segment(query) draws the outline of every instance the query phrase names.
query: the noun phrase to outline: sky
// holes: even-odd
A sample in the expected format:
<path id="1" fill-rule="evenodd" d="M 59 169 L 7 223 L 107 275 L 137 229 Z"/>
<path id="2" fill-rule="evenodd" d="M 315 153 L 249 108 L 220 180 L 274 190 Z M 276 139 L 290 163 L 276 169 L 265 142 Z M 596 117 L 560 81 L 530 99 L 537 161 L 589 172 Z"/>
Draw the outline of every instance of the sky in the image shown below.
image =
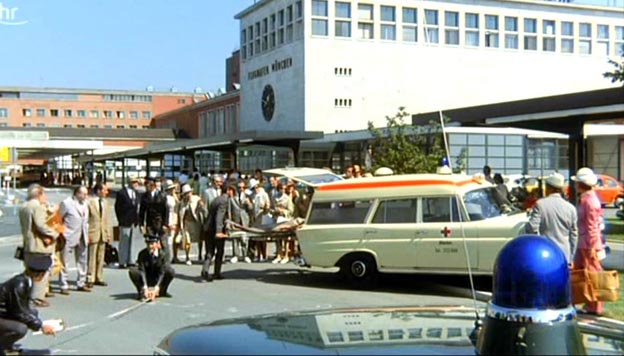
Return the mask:
<path id="1" fill-rule="evenodd" d="M 174 86 L 179 91 L 192 91 L 197 87 L 212 91 L 225 86 L 225 60 L 239 45 L 239 23 L 233 16 L 252 4 L 253 0 L 6 0 L 0 1 L 0 86 L 21 86 L 142 90 L 151 85 L 157 90 L 168 90 Z M 14 7 L 13 18 L 8 17 Z"/>
<path id="2" fill-rule="evenodd" d="M 168 90 L 173 86 L 179 91 L 192 91 L 197 87 L 213 92 L 225 86 L 225 60 L 239 45 L 239 25 L 233 16 L 253 4 L 253 0 L 5 0 L 0 1 L 0 86 L 20 86 L 143 90 L 148 86 L 153 86 L 155 90 Z M 624 4 L 624 0 L 576 0 L 588 4 Z"/>

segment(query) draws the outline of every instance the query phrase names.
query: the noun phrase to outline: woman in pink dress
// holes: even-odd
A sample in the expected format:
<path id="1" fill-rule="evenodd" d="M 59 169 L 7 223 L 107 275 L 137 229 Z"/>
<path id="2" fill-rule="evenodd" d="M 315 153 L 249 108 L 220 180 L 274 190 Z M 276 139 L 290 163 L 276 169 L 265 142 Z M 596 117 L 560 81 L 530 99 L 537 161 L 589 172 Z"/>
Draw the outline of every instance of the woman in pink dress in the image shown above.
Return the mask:
<path id="1" fill-rule="evenodd" d="M 601 204 L 593 188 L 597 183 L 597 177 L 590 168 L 581 168 L 576 172 L 578 173 L 570 179 L 576 182 L 576 188 L 579 196 L 579 200 L 577 208 L 578 212 L 578 230 L 579 234 L 577 251 L 574 260 L 574 268 L 579 269 L 587 269 L 591 271 L 603 271 L 597 254 L 605 248 L 602 243 L 600 225 L 600 220 L 602 216 L 602 209 Z M 600 315 L 603 313 L 603 302 L 593 302 L 585 305 L 584 312 L 589 314 Z"/>

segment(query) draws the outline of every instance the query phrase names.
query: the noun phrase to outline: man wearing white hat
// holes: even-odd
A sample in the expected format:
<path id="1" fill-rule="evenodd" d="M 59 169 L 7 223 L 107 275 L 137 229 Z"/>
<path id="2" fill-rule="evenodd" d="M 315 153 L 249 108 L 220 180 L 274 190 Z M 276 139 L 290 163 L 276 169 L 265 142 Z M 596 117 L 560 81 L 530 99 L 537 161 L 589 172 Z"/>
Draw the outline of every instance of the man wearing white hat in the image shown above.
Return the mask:
<path id="1" fill-rule="evenodd" d="M 571 263 L 575 252 L 578 238 L 577 219 L 577 215 L 575 207 L 563 198 L 563 192 L 565 181 L 563 176 L 558 173 L 554 173 L 547 177 L 546 182 L 545 197 L 537 201 L 530 214 L 530 219 L 526 226 L 527 233 L 537 234 L 549 238 L 559 246 L 566 256 L 568 263 Z"/>
<path id="2" fill-rule="evenodd" d="M 601 204 L 593 188 L 597 184 L 598 178 L 590 168 L 585 167 L 578 170 L 576 175 L 570 178 L 576 182 L 576 189 L 579 195 L 578 214 L 579 242 L 574 261 L 575 268 L 580 269 L 587 269 L 591 271 L 601 271 L 602 269 L 598 256 L 598 252 L 603 250 L 600 227 L 600 220 L 602 216 L 602 209 Z M 603 314 L 603 302 L 594 302 L 586 304 L 584 312 L 597 315 Z"/>
<path id="3" fill-rule="evenodd" d="M 182 246 L 186 253 L 186 264 L 191 266 L 190 255 L 191 242 L 202 242 L 200 241 L 204 219 L 204 211 L 203 206 L 199 197 L 193 194 L 192 188 L 188 184 L 184 184 L 181 190 L 182 199 L 179 204 L 178 217 L 178 227 L 174 244 L 174 260 L 177 260 L 177 247 Z"/>

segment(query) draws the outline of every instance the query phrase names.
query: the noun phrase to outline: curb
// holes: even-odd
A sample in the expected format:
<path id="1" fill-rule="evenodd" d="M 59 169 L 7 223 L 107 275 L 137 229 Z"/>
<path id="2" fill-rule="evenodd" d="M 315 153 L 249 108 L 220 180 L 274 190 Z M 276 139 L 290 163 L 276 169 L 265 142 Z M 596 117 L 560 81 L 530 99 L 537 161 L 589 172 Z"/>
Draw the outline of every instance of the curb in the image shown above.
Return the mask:
<path id="1" fill-rule="evenodd" d="M 467 288 L 457 287 L 445 285 L 436 284 L 437 288 L 441 291 L 447 292 L 456 296 L 472 299 L 472 294 L 471 289 Z M 488 302 L 492 299 L 492 294 L 491 292 L 475 290 L 475 295 L 477 300 L 481 302 Z"/>

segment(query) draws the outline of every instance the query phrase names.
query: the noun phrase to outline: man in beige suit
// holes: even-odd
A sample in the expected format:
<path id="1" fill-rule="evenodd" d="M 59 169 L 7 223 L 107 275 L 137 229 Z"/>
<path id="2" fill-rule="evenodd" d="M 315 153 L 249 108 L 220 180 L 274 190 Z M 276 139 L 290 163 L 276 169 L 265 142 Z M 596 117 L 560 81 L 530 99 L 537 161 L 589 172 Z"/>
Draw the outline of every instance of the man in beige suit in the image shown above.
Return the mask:
<path id="1" fill-rule="evenodd" d="M 108 286 L 103 277 L 103 268 L 104 264 L 106 243 L 110 243 L 112 235 L 107 203 L 105 198 L 108 194 L 108 187 L 101 183 L 94 185 L 93 192 L 94 196 L 88 202 L 89 215 L 88 230 L 88 262 L 87 285 L 91 289 L 93 285 L 104 286 Z"/>
<path id="2" fill-rule="evenodd" d="M 59 234 L 54 229 L 47 225 L 48 214 L 46 208 L 46 197 L 43 187 L 37 184 L 32 184 L 27 190 L 28 200 L 21 208 L 19 213 L 21 229 L 23 238 L 24 258 L 25 265 L 28 265 L 28 261 L 43 255 L 51 259 L 55 249 L 55 244 Z M 31 293 L 31 297 L 39 307 L 45 307 L 49 305 L 45 298 L 48 285 L 49 270 L 41 281 L 33 281 L 33 287 Z"/>

